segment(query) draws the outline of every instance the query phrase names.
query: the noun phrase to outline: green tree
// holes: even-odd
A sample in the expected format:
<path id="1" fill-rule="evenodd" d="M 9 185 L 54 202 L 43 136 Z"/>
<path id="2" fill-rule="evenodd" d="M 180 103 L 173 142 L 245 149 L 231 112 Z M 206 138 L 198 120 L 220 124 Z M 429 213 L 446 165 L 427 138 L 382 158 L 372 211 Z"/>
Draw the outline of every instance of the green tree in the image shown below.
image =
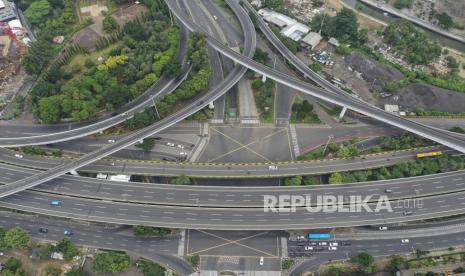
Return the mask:
<path id="1" fill-rule="evenodd" d="M 303 185 L 315 185 L 320 184 L 320 181 L 318 177 L 314 176 L 304 176 L 303 179 Z"/>
<path id="2" fill-rule="evenodd" d="M 182 174 L 182 175 L 179 176 L 172 179 L 172 184 L 181 185 L 190 185 L 192 181 L 191 180 L 188 176 Z"/>
<path id="3" fill-rule="evenodd" d="M 351 262 L 359 265 L 359 271 L 362 273 L 367 274 L 371 274 L 377 271 L 377 268 L 373 257 L 369 254 L 365 252 L 363 252 L 351 257 Z"/>
<path id="4" fill-rule="evenodd" d="M 455 126 L 450 129 L 448 130 L 450 131 L 458 133 L 465 134 L 465 129 L 462 128 L 457 126 Z"/>
<path id="5" fill-rule="evenodd" d="M 181 70 L 182 68 L 180 63 L 178 62 L 171 62 L 165 65 L 163 72 L 168 76 L 171 77 L 175 77 L 181 74 Z"/>
<path id="6" fill-rule="evenodd" d="M 144 138 L 142 142 L 143 143 L 136 144 L 136 147 L 143 149 L 144 152 L 150 152 L 153 148 L 155 145 L 155 139 L 153 138 Z"/>
<path id="7" fill-rule="evenodd" d="M 167 235 L 171 233 L 171 230 L 167 228 L 155 227 L 139 225 L 135 225 L 134 227 L 133 225 L 133 231 L 134 235 L 139 236 L 163 236 Z"/>
<path id="8" fill-rule="evenodd" d="M 74 268 L 72 269 L 66 273 L 65 272 L 65 276 L 87 276 L 88 274 L 81 268 Z"/>
<path id="9" fill-rule="evenodd" d="M 341 173 L 337 172 L 331 174 L 329 180 L 329 184 L 341 184 L 343 181 Z"/>
<path id="10" fill-rule="evenodd" d="M 53 97 L 49 97 L 40 99 L 39 103 L 36 109 L 35 110 L 35 114 L 40 118 L 42 122 L 48 124 L 53 123 L 51 124 L 56 123 L 60 121 L 62 111 L 61 108 L 61 102 L 60 97 L 56 96 L 51 96 Z"/>
<path id="11" fill-rule="evenodd" d="M 59 268 L 52 266 L 47 266 L 44 271 L 46 276 L 60 276 L 62 272 L 63 271 Z"/>
<path id="12" fill-rule="evenodd" d="M 415 0 L 396 0 L 394 3 L 394 7 L 398 9 L 409 8 L 411 8 L 414 1 Z"/>
<path id="13" fill-rule="evenodd" d="M 139 265 L 139 269 L 141 269 L 144 275 L 145 276 L 164 276 L 166 272 L 166 269 L 159 265 L 153 262 L 145 260 L 140 260 L 138 261 Z"/>
<path id="14" fill-rule="evenodd" d="M 65 238 L 66 239 L 61 240 L 56 246 L 55 250 L 62 253 L 65 260 L 68 261 L 72 260 L 73 258 L 79 254 L 79 250 L 78 249 L 69 239 Z"/>
<path id="15" fill-rule="evenodd" d="M 200 258 L 198 255 L 188 255 L 190 256 L 186 256 L 186 259 L 190 265 L 194 268 L 197 268 L 199 264 Z"/>
<path id="16" fill-rule="evenodd" d="M 445 12 L 439 13 L 435 12 L 434 16 L 438 21 L 438 25 L 447 30 L 448 29 L 454 25 L 453 19 Z"/>
<path id="17" fill-rule="evenodd" d="M 107 251 L 96 254 L 92 264 L 92 271 L 99 273 L 118 273 L 124 271 L 129 267 L 130 263 L 130 259 L 128 255 L 124 253 L 121 253 L 113 251 Z"/>
<path id="18" fill-rule="evenodd" d="M 34 25 L 38 25 L 46 20 L 46 16 L 50 13 L 51 9 L 50 3 L 46 0 L 36 0 L 38 1 L 33 1 L 25 11 L 24 14 L 28 20 L 30 24 Z"/>
<path id="19" fill-rule="evenodd" d="M 302 176 L 296 176 L 289 178 L 285 178 L 284 183 L 284 185 L 289 186 L 298 186 L 302 184 Z"/>
<path id="20" fill-rule="evenodd" d="M 110 33 L 118 29 L 119 27 L 118 23 L 117 22 L 114 17 L 110 16 L 112 15 L 107 15 L 104 19 L 102 23 L 103 25 L 103 30 L 108 33 Z"/>
<path id="21" fill-rule="evenodd" d="M 323 67 L 319 62 L 315 62 L 311 64 L 310 63 L 309 68 L 312 70 L 316 72 L 318 72 L 322 70 L 323 68 Z"/>
<path id="22" fill-rule="evenodd" d="M 406 263 L 406 259 L 402 256 L 396 254 L 389 257 L 389 261 L 386 267 L 388 271 L 394 272 L 405 267 Z"/>
<path id="23" fill-rule="evenodd" d="M 16 249 L 22 249 L 26 248 L 29 242 L 30 238 L 29 233 L 25 230 L 19 227 L 15 227 L 6 231 L 4 239 L 9 248 Z"/>

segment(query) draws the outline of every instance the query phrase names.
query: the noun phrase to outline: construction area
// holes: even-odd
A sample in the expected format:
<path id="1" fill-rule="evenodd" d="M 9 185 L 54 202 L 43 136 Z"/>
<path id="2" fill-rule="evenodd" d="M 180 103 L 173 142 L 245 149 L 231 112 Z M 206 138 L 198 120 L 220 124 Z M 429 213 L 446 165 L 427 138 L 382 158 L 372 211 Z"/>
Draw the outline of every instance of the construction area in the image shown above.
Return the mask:
<path id="1" fill-rule="evenodd" d="M 26 75 L 21 69 L 21 57 L 27 53 L 27 46 L 31 41 L 29 37 L 27 28 L 25 28 L 20 15 L 14 3 L 3 0 L 0 0 L 0 113 L 8 103 L 12 101 L 23 85 Z"/>

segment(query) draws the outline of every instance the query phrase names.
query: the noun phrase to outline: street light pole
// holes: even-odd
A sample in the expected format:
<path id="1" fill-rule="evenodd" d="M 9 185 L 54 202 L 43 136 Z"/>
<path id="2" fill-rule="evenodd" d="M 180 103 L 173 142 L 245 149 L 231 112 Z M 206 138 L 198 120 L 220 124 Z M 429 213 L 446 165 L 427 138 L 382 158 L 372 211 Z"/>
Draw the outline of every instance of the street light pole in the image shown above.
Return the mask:
<path id="1" fill-rule="evenodd" d="M 157 115 L 158 119 L 160 119 L 160 116 L 158 110 L 156 106 L 156 103 L 154 99 L 156 97 L 152 97 L 152 101 Z"/>
<path id="2" fill-rule="evenodd" d="M 334 138 L 334 136 L 332 135 L 330 135 L 329 134 L 328 139 L 323 150 L 323 154 L 322 152 L 323 156 L 324 156 L 326 150 L 329 143 L 332 138 Z"/>

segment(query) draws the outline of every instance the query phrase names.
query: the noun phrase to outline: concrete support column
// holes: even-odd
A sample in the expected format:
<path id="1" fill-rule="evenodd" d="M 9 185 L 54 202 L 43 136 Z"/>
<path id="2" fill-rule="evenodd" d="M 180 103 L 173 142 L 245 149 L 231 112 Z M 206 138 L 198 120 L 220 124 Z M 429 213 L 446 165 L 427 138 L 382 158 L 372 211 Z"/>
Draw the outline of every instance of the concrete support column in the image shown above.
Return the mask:
<path id="1" fill-rule="evenodd" d="M 267 78 L 265 75 L 262 75 L 262 81 L 263 83 L 266 82 Z"/>
<path id="2" fill-rule="evenodd" d="M 339 116 L 339 120 L 341 120 L 344 116 L 347 110 L 347 108 L 348 107 L 344 106 Z"/>

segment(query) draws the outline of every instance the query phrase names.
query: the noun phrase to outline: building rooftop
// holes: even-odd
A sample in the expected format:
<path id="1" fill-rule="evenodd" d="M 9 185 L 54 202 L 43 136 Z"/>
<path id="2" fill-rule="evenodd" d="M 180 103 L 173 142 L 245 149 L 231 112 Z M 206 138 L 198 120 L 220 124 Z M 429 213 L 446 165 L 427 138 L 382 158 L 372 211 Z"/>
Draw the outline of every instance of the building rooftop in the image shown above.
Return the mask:
<path id="1" fill-rule="evenodd" d="M 319 34 L 315 32 L 311 32 L 305 36 L 301 41 L 301 42 L 306 44 L 310 46 L 311 46 L 312 49 L 319 44 L 322 38 L 323 37 Z"/>
<path id="2" fill-rule="evenodd" d="M 273 11 L 268 9 L 261 9 L 257 12 L 263 17 L 264 20 L 277 26 L 284 29 L 281 30 L 281 34 L 294 40 L 295 41 L 299 41 L 302 37 L 304 35 L 310 31 L 310 28 L 303 24 L 290 17 Z"/>
<path id="3" fill-rule="evenodd" d="M 0 0 L 0 22 L 4 22 L 12 20 L 17 18 L 18 17 L 16 11 L 15 5 L 13 2 L 9 2 L 4 0 Z"/>

